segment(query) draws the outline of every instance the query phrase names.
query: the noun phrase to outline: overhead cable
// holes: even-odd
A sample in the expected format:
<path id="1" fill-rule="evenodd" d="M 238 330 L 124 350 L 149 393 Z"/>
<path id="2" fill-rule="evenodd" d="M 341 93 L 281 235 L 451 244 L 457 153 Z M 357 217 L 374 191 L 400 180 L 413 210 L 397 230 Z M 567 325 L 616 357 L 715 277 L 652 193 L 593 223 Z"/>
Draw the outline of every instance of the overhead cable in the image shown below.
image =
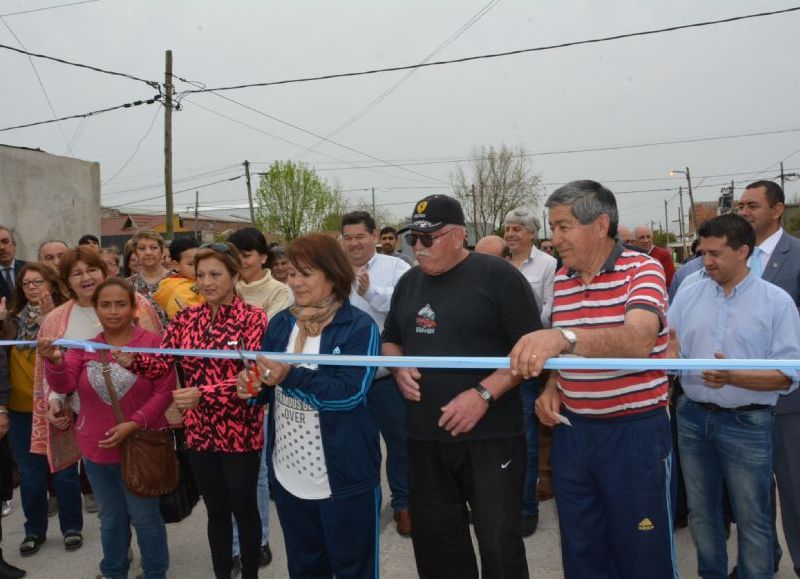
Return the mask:
<path id="1" fill-rule="evenodd" d="M 184 94 L 226 91 L 248 88 L 273 86 L 370 75 L 462 63 L 486 59 L 491 59 L 529 53 L 540 52 L 582 45 L 601 43 L 625 39 L 659 34 L 694 28 L 705 27 L 715 25 L 800 11 L 800 6 L 790 8 L 745 15 L 710 21 L 679 25 L 656 29 L 556 44 L 452 59 L 352 72 L 338 73 L 308 77 L 242 84 L 238 85 L 188 90 Z"/>

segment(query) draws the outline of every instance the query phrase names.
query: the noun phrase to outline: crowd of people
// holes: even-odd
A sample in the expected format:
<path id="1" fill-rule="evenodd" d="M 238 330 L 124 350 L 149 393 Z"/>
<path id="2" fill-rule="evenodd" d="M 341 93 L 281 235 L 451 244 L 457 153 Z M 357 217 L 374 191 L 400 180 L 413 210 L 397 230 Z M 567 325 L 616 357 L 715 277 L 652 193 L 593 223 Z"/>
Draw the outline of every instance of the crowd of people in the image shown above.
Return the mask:
<path id="1" fill-rule="evenodd" d="M 655 245 L 650 227 L 623 227 L 613 193 L 595 181 L 573 181 L 554 191 L 545 202 L 552 237 L 540 240 L 541 222 L 529 207 L 512 208 L 503 220 L 501 235 L 484 237 L 468 250 L 467 222 L 457 199 L 435 194 L 417 202 L 407 226 L 378 228 L 373 216 L 361 210 L 343 215 L 338 236 L 314 232 L 274 248 L 256 228 L 243 228 L 223 240 L 200 245 L 193 237 L 167 243 L 155 232 L 139 231 L 121 252 L 86 234 L 74 248 L 59 239 L 42 242 L 36 263 L 19 260 L 13 228 L 0 225 L 0 339 L 15 341 L 0 353 L 0 500 L 11 500 L 12 469 L 18 473 L 24 525 L 20 556 L 34 557 L 47 539 L 48 515 L 57 512 L 65 550 L 82 548 L 83 503 L 99 506 L 102 550 L 98 578 L 127 578 L 131 564 L 131 526 L 136 534 L 144 579 L 164 578 L 170 566 L 168 534 L 158 498 L 131 491 L 120 448 L 139 433 L 172 429 L 185 440 L 190 471 L 206 506 L 208 543 L 215 577 L 252 579 L 273 560 L 269 539 L 269 500 L 275 501 L 291 577 L 378 577 L 382 439 L 396 532 L 411 538 L 418 575 L 424 579 L 527 578 L 530 572 L 523 539 L 537 532 L 539 501 L 554 495 L 560 528 L 562 566 L 567 579 L 678 577 L 674 532 L 689 525 L 697 550 L 699 577 L 772 577 L 782 556 L 777 537 L 776 503 L 794 570 L 800 577 L 800 458 L 791 441 L 800 433 L 800 373 L 779 363 L 800 358 L 800 241 L 781 228 L 784 192 L 771 180 L 749 184 L 736 212 L 711 219 L 698 227 L 694 255 L 677 267 L 670 249 Z M 510 357 L 510 368 L 495 369 L 328 365 L 310 361 L 317 355 Z M 641 359 L 635 369 L 545 369 L 548 360 L 558 356 Z M 668 372 L 647 365 L 667 357 L 717 359 L 721 365 Z M 723 361 L 737 358 L 775 360 L 775 369 L 730 369 Z M 725 543 L 731 524 L 737 525 L 738 552 L 731 572 Z M 306 354 L 291 365 L 267 354 L 248 361 L 242 351 Z M 0 550 L 0 578 L 23 577 L 25 572 L 5 561 Z M 98 348 L 59 347 L 58 339 L 94 342 Z M 238 350 L 238 356 L 205 357 L 195 350 Z M 401 235 L 414 255 L 399 250 Z"/>

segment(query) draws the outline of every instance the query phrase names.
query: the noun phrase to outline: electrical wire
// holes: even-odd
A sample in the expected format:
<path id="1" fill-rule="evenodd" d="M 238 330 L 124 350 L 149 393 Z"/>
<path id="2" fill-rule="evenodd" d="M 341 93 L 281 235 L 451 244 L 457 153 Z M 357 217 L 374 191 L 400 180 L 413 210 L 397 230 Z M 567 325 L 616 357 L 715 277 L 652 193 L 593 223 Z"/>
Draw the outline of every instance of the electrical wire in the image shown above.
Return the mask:
<path id="1" fill-rule="evenodd" d="M 35 76 L 42 92 L 48 107 L 54 119 L 58 117 L 52 102 L 45 88 L 44 84 L 32 57 L 28 55 L 28 59 Z M 66 146 L 67 153 L 71 156 L 73 154 L 70 142 L 60 122 L 57 125 L 58 130 Z M 20 46 L 24 49 L 26 49 L 26 47 L 7 22 L 4 17 L 0 16 L 0 20 Z"/>
<path id="2" fill-rule="evenodd" d="M 108 179 L 102 182 L 103 187 L 120 175 L 137 154 L 138 153 L 143 142 L 150 134 L 159 115 L 160 110 L 157 107 L 150 124 L 143 136 L 138 141 L 133 151 L 127 159 L 118 170 L 117 172 Z"/>
<path id="3" fill-rule="evenodd" d="M 34 9 L 22 11 L 3 14 L 0 14 L 0 18 L 4 17 L 8 17 L 21 15 L 34 13 L 73 6 L 91 3 L 95 3 L 101 0 L 83 0 L 81 1 L 56 5 Z"/>
<path id="4" fill-rule="evenodd" d="M 248 88 L 273 86 L 361 76 L 462 63 L 486 59 L 491 59 L 529 53 L 548 51 L 564 48 L 660 34 L 682 30 L 709 26 L 745 20 L 795 12 L 800 10 L 800 6 L 785 9 L 745 15 L 649 30 L 615 35 L 523 49 L 471 56 L 453 59 L 352 72 L 338 73 L 309 77 L 304 77 L 274 81 L 260 82 L 212 88 L 205 88 L 185 91 L 186 94 L 237 90 Z"/>
<path id="5" fill-rule="evenodd" d="M 223 167 L 210 171 L 200 173 L 176 179 L 173 179 L 173 183 L 183 183 L 191 181 L 201 177 L 208 177 L 212 175 L 216 176 L 221 174 L 228 173 L 234 169 L 240 172 L 241 163 L 236 164 Z M 133 192 L 163 187 L 163 180 L 145 185 L 101 194 L 105 198 L 116 195 Z"/>
<path id="6" fill-rule="evenodd" d="M 74 62 L 63 59 L 29 51 L 3 44 L 0 44 L 0 48 L 9 50 L 32 57 L 40 58 L 72 66 L 106 74 L 125 78 L 136 81 L 142 82 L 160 91 L 160 83 L 148 80 L 129 74 L 120 72 L 112 71 L 89 65 Z"/>
<path id="7" fill-rule="evenodd" d="M 386 99 L 420 69 L 414 67 L 360 110 L 349 118 L 337 128 L 325 135 L 326 139 L 332 138 L 359 120 Z M 428 62 L 456 40 L 496 6 L 500 0 L 491 0 L 444 41 L 440 44 L 419 63 L 424 64 Z M 320 139 L 306 150 L 303 155 L 314 151 L 325 141 Z"/>
<path id="8" fill-rule="evenodd" d="M 245 176 L 243 175 L 239 175 L 237 176 L 195 186 L 185 189 L 173 192 L 173 196 L 179 194 L 222 183 L 237 180 Z M 152 200 L 156 199 L 160 199 L 164 197 L 163 193 L 159 195 L 115 205 L 109 207 L 112 208 L 117 208 Z"/>
<path id="9" fill-rule="evenodd" d="M 140 100 L 127 103 L 90 112 L 52 119 L 8 127 L 0 128 L 0 132 L 32 127 L 67 120 L 90 117 L 125 108 L 131 108 L 137 106 L 152 104 L 161 100 L 161 95 L 157 95 L 147 100 Z"/>

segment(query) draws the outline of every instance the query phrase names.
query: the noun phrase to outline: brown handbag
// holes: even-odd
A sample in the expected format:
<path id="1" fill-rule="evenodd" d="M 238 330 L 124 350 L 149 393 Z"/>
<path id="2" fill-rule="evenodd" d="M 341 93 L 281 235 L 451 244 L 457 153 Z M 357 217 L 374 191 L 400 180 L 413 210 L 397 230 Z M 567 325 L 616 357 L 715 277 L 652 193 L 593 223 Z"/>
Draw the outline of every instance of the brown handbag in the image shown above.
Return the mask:
<path id="1" fill-rule="evenodd" d="M 179 479 L 179 466 L 174 447 L 174 438 L 168 430 L 138 430 L 124 440 L 120 445 L 120 459 L 122 478 L 125 485 L 134 494 L 145 497 L 159 496 L 171 492 L 177 487 Z M 119 424 L 125 422 L 116 392 L 111 381 L 111 369 L 108 363 L 108 352 L 100 349 L 99 354 L 105 383 L 116 419 Z"/>

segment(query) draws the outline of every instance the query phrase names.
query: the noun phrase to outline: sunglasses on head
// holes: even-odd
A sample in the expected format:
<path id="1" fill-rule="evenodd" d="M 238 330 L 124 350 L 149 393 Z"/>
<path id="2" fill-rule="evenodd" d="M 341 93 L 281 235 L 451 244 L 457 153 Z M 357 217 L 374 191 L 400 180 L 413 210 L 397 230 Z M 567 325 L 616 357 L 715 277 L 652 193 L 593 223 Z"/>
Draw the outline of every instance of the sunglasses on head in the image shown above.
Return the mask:
<path id="1" fill-rule="evenodd" d="M 226 243 L 218 242 L 211 242 L 201 246 L 200 249 L 211 249 L 218 252 L 225 253 L 231 253 L 230 248 Z"/>
<path id="2" fill-rule="evenodd" d="M 424 248 L 428 248 L 432 247 L 434 241 L 450 232 L 446 231 L 437 235 L 430 235 L 414 233 L 409 232 L 405 234 L 405 240 L 408 245 L 413 248 L 418 240 Z"/>

